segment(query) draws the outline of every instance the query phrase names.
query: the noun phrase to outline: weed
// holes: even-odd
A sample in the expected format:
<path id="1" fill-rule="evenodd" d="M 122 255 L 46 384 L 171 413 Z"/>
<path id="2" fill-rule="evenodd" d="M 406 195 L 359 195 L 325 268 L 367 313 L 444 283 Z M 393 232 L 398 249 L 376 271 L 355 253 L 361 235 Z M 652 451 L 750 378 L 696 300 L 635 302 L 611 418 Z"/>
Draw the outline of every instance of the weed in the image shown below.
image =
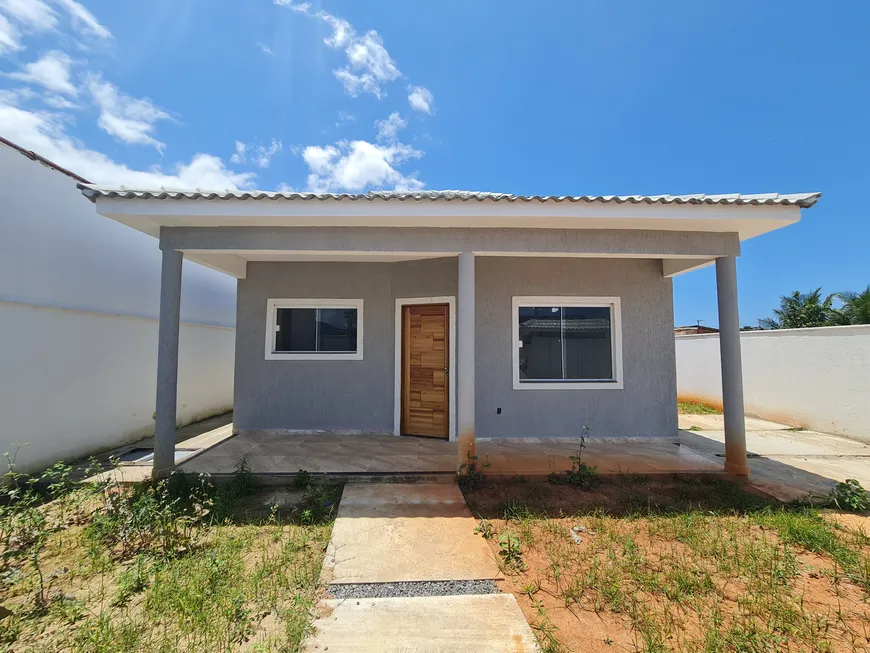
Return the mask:
<path id="1" fill-rule="evenodd" d="M 481 519 L 476 527 L 475 526 L 474 533 L 476 534 L 480 534 L 483 538 L 488 540 L 492 538 L 495 534 L 494 527 L 491 521 L 485 519 Z"/>
<path id="2" fill-rule="evenodd" d="M 867 492 L 856 479 L 848 479 L 845 481 L 837 484 L 837 486 L 830 491 L 829 498 L 830 502 L 839 509 L 855 512 L 863 512 L 870 508 Z"/>
<path id="3" fill-rule="evenodd" d="M 336 489 L 325 486 L 309 486 L 308 490 L 305 495 L 302 502 L 296 507 L 295 511 L 298 516 L 299 522 L 304 525 L 312 525 L 321 524 L 331 519 L 337 504 Z"/>
<path id="4" fill-rule="evenodd" d="M 179 489 L 187 489 L 189 485 L 186 478 L 175 476 L 174 483 L 169 478 L 137 485 L 129 489 L 116 484 L 108 488 L 104 495 L 103 509 L 86 529 L 86 535 L 105 546 L 115 549 L 122 560 L 142 552 L 158 552 L 164 555 L 183 553 L 196 546 L 205 533 L 213 501 L 211 495 L 214 488 L 203 478 L 198 486 L 190 487 L 185 494 L 178 494 Z"/>
<path id="5" fill-rule="evenodd" d="M 147 589 L 150 584 L 150 579 L 152 568 L 146 556 L 140 554 L 136 556 L 132 565 L 120 574 L 117 581 L 118 587 L 117 593 L 111 604 L 115 607 L 120 607 L 126 605 L 133 596 Z"/>
<path id="6" fill-rule="evenodd" d="M 721 411 L 710 405 L 698 401 L 688 400 L 678 400 L 678 412 L 684 414 L 708 415 L 711 414 L 721 414 Z"/>
<path id="7" fill-rule="evenodd" d="M 536 612 L 536 617 L 530 625 L 536 634 L 542 653 L 560 653 L 565 650 L 561 643 L 556 636 L 557 628 L 550 619 L 542 601 L 536 601 L 532 600 L 532 605 Z"/>
<path id="8" fill-rule="evenodd" d="M 273 512 L 263 523 L 249 524 L 250 515 L 239 501 L 255 489 L 246 461 L 241 461 L 236 477 L 226 486 L 214 487 L 206 478 L 176 473 L 163 480 L 123 487 L 113 475 L 97 484 L 83 486 L 73 481 L 69 466 L 58 464 L 36 479 L 16 473 L 13 456 L 7 456 L 10 469 L 0 482 L 0 651 L 15 650 L 92 652 L 198 650 L 232 651 L 245 644 L 268 614 L 280 626 L 255 648 L 296 651 L 310 628 L 321 562 L 340 488 L 309 486 L 303 501 L 288 518 Z"/>
<path id="9" fill-rule="evenodd" d="M 467 461 L 459 466 L 457 472 L 459 478 L 459 482 L 462 488 L 469 491 L 475 489 L 480 486 L 483 480 L 483 470 L 488 469 L 492 465 L 486 458 L 481 462 L 480 457 L 467 452 Z"/>
<path id="10" fill-rule="evenodd" d="M 586 464 L 582 459 L 583 450 L 587 447 L 586 442 L 590 427 L 585 425 L 581 428 L 580 441 L 578 451 L 576 455 L 569 456 L 572 464 L 572 469 L 561 474 L 551 473 L 548 478 L 552 484 L 564 484 L 569 485 L 586 490 L 591 489 L 599 483 L 600 478 L 597 472 L 597 467 Z"/>
<path id="11" fill-rule="evenodd" d="M 312 479 L 310 472 L 300 468 L 293 478 L 292 486 L 297 489 L 306 489 L 311 485 Z"/>
<path id="12" fill-rule="evenodd" d="M 520 571 L 524 570 L 526 566 L 522 558 L 522 553 L 519 538 L 513 533 L 509 531 L 505 531 L 498 538 L 499 553 L 507 566 Z"/>

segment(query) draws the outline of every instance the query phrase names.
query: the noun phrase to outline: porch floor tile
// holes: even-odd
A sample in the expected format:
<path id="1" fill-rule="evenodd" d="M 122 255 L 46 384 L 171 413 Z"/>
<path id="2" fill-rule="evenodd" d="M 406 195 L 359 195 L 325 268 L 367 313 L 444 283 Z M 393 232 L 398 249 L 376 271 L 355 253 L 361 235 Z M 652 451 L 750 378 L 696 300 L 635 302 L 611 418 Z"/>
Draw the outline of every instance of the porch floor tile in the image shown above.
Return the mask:
<path id="1" fill-rule="evenodd" d="M 303 469 L 312 473 L 341 474 L 444 474 L 456 472 L 459 463 L 457 444 L 449 441 L 387 435 L 339 435 L 327 433 L 296 435 L 272 431 L 246 431 L 220 443 L 181 465 L 183 471 L 193 473 L 230 474 L 241 459 L 246 458 L 251 471 L 256 474 L 291 474 Z M 583 459 L 588 464 L 597 466 L 600 473 L 613 474 L 623 473 L 652 474 L 674 472 L 722 472 L 722 464 L 682 446 L 663 440 L 614 442 L 590 440 L 583 452 Z M 479 441 L 477 452 L 485 474 L 504 475 L 544 475 L 571 469 L 571 457 L 579 451 L 579 441 L 532 438 L 527 440 Z"/>

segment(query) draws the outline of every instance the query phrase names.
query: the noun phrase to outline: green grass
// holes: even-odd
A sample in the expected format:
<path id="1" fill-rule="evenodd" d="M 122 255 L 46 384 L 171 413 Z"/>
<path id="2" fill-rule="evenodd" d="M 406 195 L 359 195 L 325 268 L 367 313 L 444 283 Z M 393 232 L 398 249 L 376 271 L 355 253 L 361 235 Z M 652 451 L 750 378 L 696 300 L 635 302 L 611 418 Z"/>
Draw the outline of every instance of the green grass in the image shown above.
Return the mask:
<path id="1" fill-rule="evenodd" d="M 125 490 L 110 482 L 107 486 L 71 488 L 63 498 L 37 508 L 47 517 L 41 537 L 31 547 L 43 542 L 35 563 L 32 550 L 15 551 L 7 541 L 0 573 L 0 603 L 12 613 L 0 621 L 0 651 L 142 652 L 197 651 L 298 651 L 314 616 L 320 569 L 341 488 L 306 487 L 296 505 L 270 510 L 264 505 L 243 464 L 233 483 L 216 489 L 196 479 L 180 476 L 165 484 L 143 484 Z M 7 511 L 0 522 L 0 535 L 16 526 Z M 72 506 L 83 507 L 78 518 L 70 518 Z"/>
<path id="2" fill-rule="evenodd" d="M 689 400 L 678 400 L 678 412 L 682 414 L 706 415 L 717 414 L 721 414 L 721 410 L 705 403 Z"/>

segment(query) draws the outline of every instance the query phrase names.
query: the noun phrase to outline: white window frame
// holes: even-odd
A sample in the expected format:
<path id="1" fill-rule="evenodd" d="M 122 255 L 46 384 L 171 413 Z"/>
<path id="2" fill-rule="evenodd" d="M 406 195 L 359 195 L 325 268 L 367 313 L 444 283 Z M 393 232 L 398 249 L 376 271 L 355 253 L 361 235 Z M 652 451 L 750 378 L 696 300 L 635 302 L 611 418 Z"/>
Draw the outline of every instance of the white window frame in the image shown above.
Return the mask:
<path id="1" fill-rule="evenodd" d="M 623 368 L 621 302 L 619 297 L 534 296 L 513 296 L 512 301 L 512 309 L 511 313 L 513 342 L 512 346 L 513 390 L 620 390 L 624 389 Z M 606 307 L 611 309 L 611 341 L 613 381 L 585 381 L 581 380 L 561 381 L 521 382 L 519 374 L 520 342 L 519 331 L 519 307 L 547 307 Z"/>
<path id="2" fill-rule="evenodd" d="M 364 318 L 363 307 L 364 303 L 362 299 L 267 299 L 265 347 L 265 359 L 275 361 L 279 360 L 308 361 L 356 361 L 363 360 L 363 351 L 364 335 L 363 328 Z M 278 309 L 322 309 L 322 308 L 345 309 L 357 309 L 357 352 L 276 352 L 277 314 Z"/>

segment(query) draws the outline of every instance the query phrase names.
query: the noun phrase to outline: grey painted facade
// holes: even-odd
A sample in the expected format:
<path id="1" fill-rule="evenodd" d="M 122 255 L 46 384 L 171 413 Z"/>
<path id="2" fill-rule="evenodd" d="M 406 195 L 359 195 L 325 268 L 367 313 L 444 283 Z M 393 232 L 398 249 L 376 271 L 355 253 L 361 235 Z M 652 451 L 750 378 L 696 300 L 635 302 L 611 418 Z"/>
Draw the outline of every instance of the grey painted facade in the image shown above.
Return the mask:
<path id="1" fill-rule="evenodd" d="M 184 250 L 264 250 L 412 252 L 457 253 L 467 251 L 500 253 L 551 253 L 646 256 L 691 256 L 704 258 L 740 254 L 740 244 L 737 233 L 609 229 L 581 229 L 470 228 L 458 229 L 429 228 L 315 227 L 162 227 L 160 232 L 161 248 Z"/>
<path id="2" fill-rule="evenodd" d="M 476 257 L 476 434 L 478 438 L 575 437 L 583 425 L 590 425 L 592 437 L 676 436 L 677 430 L 675 363 L 671 280 L 662 276 L 661 261 L 650 259 Z M 236 428 L 311 429 L 392 432 L 394 415 L 395 299 L 401 298 L 457 295 L 457 257 L 393 263 L 293 262 L 248 263 L 247 278 L 239 281 L 236 341 L 235 420 Z M 622 306 L 624 390 L 512 390 L 512 297 L 517 295 L 621 296 Z M 339 298 L 364 300 L 364 359 L 360 361 L 265 361 L 266 303 L 269 298 Z"/>

